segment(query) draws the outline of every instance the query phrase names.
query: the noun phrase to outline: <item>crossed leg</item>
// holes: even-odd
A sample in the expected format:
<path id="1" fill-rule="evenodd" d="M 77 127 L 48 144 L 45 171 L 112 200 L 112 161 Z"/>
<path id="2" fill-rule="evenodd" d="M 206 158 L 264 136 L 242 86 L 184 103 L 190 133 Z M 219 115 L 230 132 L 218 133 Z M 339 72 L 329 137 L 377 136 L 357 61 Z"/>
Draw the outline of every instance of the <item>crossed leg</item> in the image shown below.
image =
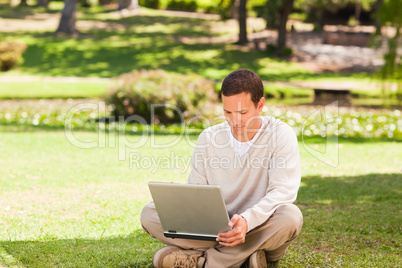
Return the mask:
<path id="1" fill-rule="evenodd" d="M 148 203 L 143 209 L 141 213 L 141 223 L 144 230 L 153 237 L 165 244 L 179 247 L 185 249 L 192 249 L 205 251 L 206 262 L 204 267 L 240 267 L 252 253 L 262 248 L 266 252 L 267 261 L 276 261 L 281 259 L 285 254 L 287 249 L 291 243 L 300 233 L 303 222 L 302 215 L 298 207 L 292 204 L 283 204 L 279 206 L 271 217 L 264 223 L 247 234 L 245 243 L 237 245 L 234 247 L 225 247 L 218 244 L 217 242 L 185 239 L 176 239 L 166 238 L 163 234 L 163 230 L 157 213 L 153 203 Z"/>

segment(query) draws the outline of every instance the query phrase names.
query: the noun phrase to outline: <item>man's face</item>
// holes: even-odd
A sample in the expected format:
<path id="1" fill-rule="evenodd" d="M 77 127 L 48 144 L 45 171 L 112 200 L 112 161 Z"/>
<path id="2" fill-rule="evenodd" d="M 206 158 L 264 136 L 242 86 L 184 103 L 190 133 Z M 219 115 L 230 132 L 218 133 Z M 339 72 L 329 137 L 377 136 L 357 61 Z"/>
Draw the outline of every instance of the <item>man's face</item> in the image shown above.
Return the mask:
<path id="1" fill-rule="evenodd" d="M 265 99 L 261 98 L 257 106 L 255 106 L 251 99 L 251 94 L 243 92 L 243 93 L 231 96 L 222 96 L 223 105 L 224 113 L 225 117 L 231 128 L 232 133 L 236 139 L 242 142 L 248 141 L 252 139 L 260 127 L 261 125 L 261 119 L 260 115 L 265 103 Z"/>

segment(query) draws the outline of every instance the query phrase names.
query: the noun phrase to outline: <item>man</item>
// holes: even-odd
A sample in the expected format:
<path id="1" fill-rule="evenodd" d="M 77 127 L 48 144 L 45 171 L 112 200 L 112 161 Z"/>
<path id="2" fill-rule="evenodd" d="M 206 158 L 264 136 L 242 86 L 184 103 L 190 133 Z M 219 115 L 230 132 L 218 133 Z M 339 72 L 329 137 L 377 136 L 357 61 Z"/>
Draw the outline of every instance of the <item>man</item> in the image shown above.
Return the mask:
<path id="1" fill-rule="evenodd" d="M 199 137 L 191 161 L 192 168 L 187 183 L 220 185 L 230 218 L 229 226 L 233 227 L 231 231 L 219 234 L 216 242 L 181 239 L 172 239 L 164 237 L 163 232 L 154 204 L 150 203 L 145 206 L 141 214 L 141 223 L 146 232 L 168 246 L 156 251 L 152 262 L 155 267 L 213 267 L 240 267 L 243 263 L 249 267 L 267 267 L 267 262 L 275 262 L 283 258 L 291 242 L 299 235 L 302 225 L 302 214 L 294 204 L 300 184 L 300 164 L 297 138 L 291 127 L 275 118 L 260 116 L 265 104 L 263 84 L 258 75 L 246 69 L 239 69 L 229 74 L 223 82 L 221 89 L 224 113 L 227 121 L 204 130 Z"/>

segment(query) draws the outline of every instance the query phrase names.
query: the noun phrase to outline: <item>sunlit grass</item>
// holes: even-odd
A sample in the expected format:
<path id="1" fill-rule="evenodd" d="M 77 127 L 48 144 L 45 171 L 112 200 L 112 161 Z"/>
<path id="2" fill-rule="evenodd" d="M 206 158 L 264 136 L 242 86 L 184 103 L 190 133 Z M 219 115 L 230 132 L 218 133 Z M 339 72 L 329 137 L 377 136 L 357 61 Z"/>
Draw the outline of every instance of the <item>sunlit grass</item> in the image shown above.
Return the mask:
<path id="1" fill-rule="evenodd" d="M 12 99 L 16 98 L 21 99 L 38 99 L 61 98 L 103 98 L 106 94 L 109 85 L 109 81 L 101 82 L 63 82 L 39 80 L 40 81 L 18 82 L 0 82 L 0 99 Z"/>

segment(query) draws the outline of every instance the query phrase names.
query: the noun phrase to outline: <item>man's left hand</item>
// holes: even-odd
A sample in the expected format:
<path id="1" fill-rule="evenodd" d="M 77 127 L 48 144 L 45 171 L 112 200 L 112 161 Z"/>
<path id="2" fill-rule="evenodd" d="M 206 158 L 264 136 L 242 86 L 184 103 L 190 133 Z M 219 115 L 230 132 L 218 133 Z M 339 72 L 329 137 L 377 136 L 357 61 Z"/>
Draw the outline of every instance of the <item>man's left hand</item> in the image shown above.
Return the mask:
<path id="1" fill-rule="evenodd" d="M 245 238 L 247 231 L 248 226 L 247 223 L 246 219 L 241 216 L 237 214 L 235 214 L 231 219 L 229 222 L 229 226 L 234 228 L 233 229 L 227 232 L 221 233 L 218 234 L 217 242 L 218 241 L 220 245 L 232 247 L 245 242 Z"/>

